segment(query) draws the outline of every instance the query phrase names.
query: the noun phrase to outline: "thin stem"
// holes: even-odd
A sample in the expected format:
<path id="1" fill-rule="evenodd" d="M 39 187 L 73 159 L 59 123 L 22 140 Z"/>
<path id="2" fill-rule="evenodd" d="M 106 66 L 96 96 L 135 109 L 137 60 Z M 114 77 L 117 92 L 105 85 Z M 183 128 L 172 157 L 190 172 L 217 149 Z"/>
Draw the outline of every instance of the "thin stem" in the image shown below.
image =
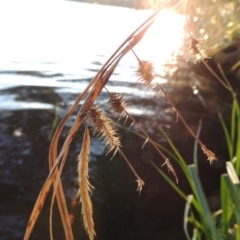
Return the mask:
<path id="1" fill-rule="evenodd" d="M 201 141 L 195 134 L 189 126 L 183 117 L 181 113 L 177 108 L 173 101 L 172 100 L 161 86 L 161 85 L 157 83 L 157 85 L 160 89 L 173 108 L 176 112 L 179 117 L 186 128 L 193 137 L 200 145 L 203 151 L 207 156 L 210 162 L 210 163 L 214 160 L 216 160 L 216 158 L 214 154 L 209 150 L 206 147 Z"/>

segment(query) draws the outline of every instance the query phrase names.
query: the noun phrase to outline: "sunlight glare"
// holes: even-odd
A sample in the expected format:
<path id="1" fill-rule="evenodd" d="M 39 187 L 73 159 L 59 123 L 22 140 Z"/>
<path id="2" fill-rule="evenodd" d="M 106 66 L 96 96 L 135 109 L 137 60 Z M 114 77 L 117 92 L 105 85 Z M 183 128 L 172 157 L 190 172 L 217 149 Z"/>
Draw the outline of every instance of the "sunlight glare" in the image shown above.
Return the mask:
<path id="1" fill-rule="evenodd" d="M 155 69 L 156 73 L 162 76 L 166 75 L 164 70 L 167 63 L 172 64 L 170 63 L 175 63 L 174 59 L 180 51 L 183 44 L 184 36 L 184 30 L 185 20 L 184 16 L 178 14 L 172 11 L 168 10 L 169 11 L 164 11 L 160 13 L 154 24 L 150 28 L 140 43 L 136 48 L 136 52 L 141 60 L 145 60 L 153 62 Z"/>

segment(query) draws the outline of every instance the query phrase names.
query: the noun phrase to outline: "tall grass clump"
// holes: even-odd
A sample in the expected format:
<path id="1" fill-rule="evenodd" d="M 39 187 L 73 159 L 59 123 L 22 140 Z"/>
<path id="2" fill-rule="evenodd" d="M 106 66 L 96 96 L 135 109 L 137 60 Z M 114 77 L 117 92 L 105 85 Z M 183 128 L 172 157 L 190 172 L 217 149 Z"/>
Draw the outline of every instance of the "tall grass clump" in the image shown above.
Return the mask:
<path id="1" fill-rule="evenodd" d="M 117 154 L 120 154 L 132 171 L 137 183 L 137 189 L 140 193 L 144 186 L 144 182 L 135 170 L 127 156 L 124 153 L 121 144 L 121 138 L 116 127 L 113 123 L 113 118 L 118 120 L 122 118 L 129 120 L 138 127 L 146 142 L 150 142 L 159 155 L 163 158 L 163 163 L 173 175 L 175 179 L 175 182 L 167 175 L 153 161 L 152 164 L 187 202 L 186 215 L 194 216 L 191 210 L 192 204 L 201 216 L 199 221 L 196 217 L 195 228 L 199 233 L 203 224 L 206 228 L 205 235 L 213 236 L 213 239 L 219 239 L 219 233 L 214 227 L 214 221 L 207 206 L 197 175 L 196 164 L 188 167 L 183 159 L 163 130 L 159 124 L 159 129 L 168 140 L 176 155 L 170 153 L 170 158 L 168 158 L 165 149 L 155 142 L 138 122 L 128 113 L 127 108 L 128 105 L 120 94 L 114 95 L 107 90 L 107 83 L 122 58 L 130 51 L 135 56 L 138 63 L 138 69 L 136 74 L 140 82 L 145 86 L 154 87 L 161 92 L 178 116 L 184 126 L 200 146 L 210 163 L 216 160 L 214 153 L 209 150 L 199 138 L 199 134 L 195 134 L 186 121 L 172 99 L 160 84 L 154 81 L 154 68 L 152 62 L 140 59 L 134 51 L 134 47 L 140 42 L 144 35 L 154 22 L 159 12 L 164 9 L 170 8 L 177 4 L 180 0 L 171 0 L 155 12 L 134 31 L 117 49 L 105 63 L 83 92 L 77 98 L 59 124 L 55 132 L 50 145 L 49 154 L 49 174 L 40 192 L 33 209 L 27 226 L 24 238 L 25 240 L 29 239 L 47 197 L 52 186 L 53 190 L 51 205 L 50 220 L 50 231 L 51 239 L 53 239 L 52 228 L 52 211 L 55 198 L 58 207 L 66 239 L 70 240 L 74 238 L 70 221 L 62 184 L 61 180 L 61 176 L 68 154 L 70 145 L 80 127 L 84 125 L 85 129 L 82 144 L 78 158 L 78 183 L 79 187 L 78 194 L 81 203 L 83 223 L 90 239 L 93 240 L 96 234 L 94 227 L 93 210 L 90 194 L 92 187 L 88 177 L 88 166 L 90 151 L 90 132 L 101 139 L 105 145 L 107 150 L 107 154 L 111 154 L 112 158 Z M 181 166 L 193 190 L 194 196 L 187 196 L 177 187 L 178 178 L 171 161 L 174 158 Z M 108 105 L 112 117 L 106 116 L 104 112 L 99 106 L 95 105 L 96 100 L 104 87 L 107 92 L 109 97 Z M 66 123 L 75 110 L 77 110 L 75 120 L 62 146 L 59 145 L 59 139 Z M 200 54 L 198 43 L 189 31 L 192 42 L 192 47 L 196 54 Z M 240 166 L 236 167 L 238 173 L 240 170 Z M 202 54 L 200 60 L 204 61 Z M 83 104 L 79 106 L 81 100 Z"/>

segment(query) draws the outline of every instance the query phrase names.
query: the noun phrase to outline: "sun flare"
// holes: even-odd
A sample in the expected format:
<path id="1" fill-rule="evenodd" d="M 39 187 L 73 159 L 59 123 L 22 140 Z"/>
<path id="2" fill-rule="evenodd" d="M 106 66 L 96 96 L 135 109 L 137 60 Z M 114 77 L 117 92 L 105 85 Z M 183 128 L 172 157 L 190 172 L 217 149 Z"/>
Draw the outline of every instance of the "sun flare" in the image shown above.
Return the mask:
<path id="1" fill-rule="evenodd" d="M 167 63 L 171 63 L 180 51 L 183 44 L 184 36 L 184 30 L 185 20 L 184 16 L 178 14 L 173 11 L 168 10 L 161 12 L 154 23 L 144 37 L 143 41 L 136 47 L 136 51 L 140 59 L 150 61 L 154 64 L 155 70 L 159 75 L 164 75 L 164 67 Z"/>

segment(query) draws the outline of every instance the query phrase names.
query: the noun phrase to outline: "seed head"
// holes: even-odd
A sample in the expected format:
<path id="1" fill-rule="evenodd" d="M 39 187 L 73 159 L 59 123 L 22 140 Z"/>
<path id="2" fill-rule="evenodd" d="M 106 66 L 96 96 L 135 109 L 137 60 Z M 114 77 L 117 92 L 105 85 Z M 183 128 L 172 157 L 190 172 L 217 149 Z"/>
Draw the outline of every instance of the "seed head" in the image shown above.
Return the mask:
<path id="1" fill-rule="evenodd" d="M 93 131 L 94 134 L 100 136 L 104 143 L 107 148 L 107 154 L 113 150 L 115 150 L 113 155 L 115 155 L 121 145 L 119 137 L 115 128 L 111 125 L 112 121 L 110 118 L 105 117 L 101 110 L 97 107 L 91 107 L 87 114 L 87 121 L 91 124 Z"/>
<path id="2" fill-rule="evenodd" d="M 213 162 L 213 161 L 217 160 L 217 159 L 214 153 L 208 149 L 207 148 L 205 145 L 203 145 L 201 146 L 204 153 L 207 157 L 211 165 Z"/>
<path id="3" fill-rule="evenodd" d="M 139 193 L 140 194 L 144 185 L 144 181 L 140 178 L 138 176 L 138 179 L 136 181 L 138 185 L 137 190 Z"/>
<path id="4" fill-rule="evenodd" d="M 203 46 L 202 45 L 204 42 L 203 41 L 193 37 L 191 37 L 191 42 L 189 48 L 189 52 L 191 60 L 195 63 L 200 60 L 202 60 L 206 58 L 207 58 L 207 53 L 206 55 L 205 50 Z"/>
<path id="5" fill-rule="evenodd" d="M 153 64 L 151 62 L 147 61 L 139 61 L 139 67 L 138 65 L 137 75 L 139 76 L 139 80 L 142 81 L 144 85 L 151 85 L 154 78 L 153 74 L 154 70 Z"/>
<path id="6" fill-rule="evenodd" d="M 126 110 L 126 106 L 127 106 L 125 102 L 123 100 L 123 95 L 121 94 L 114 94 L 116 95 L 111 95 L 110 100 L 109 98 L 108 105 L 111 110 L 112 110 L 113 116 L 118 118 L 120 119 L 124 117 L 127 117 Z"/>

